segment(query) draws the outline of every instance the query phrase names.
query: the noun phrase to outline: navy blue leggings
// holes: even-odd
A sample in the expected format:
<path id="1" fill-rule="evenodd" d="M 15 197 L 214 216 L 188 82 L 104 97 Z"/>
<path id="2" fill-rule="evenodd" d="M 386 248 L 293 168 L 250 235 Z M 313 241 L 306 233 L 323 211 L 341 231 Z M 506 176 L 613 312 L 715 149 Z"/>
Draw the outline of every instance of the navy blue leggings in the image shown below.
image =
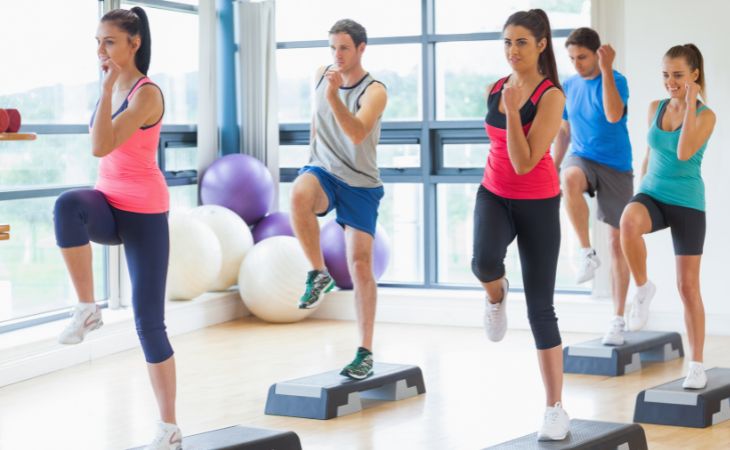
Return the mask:
<path id="1" fill-rule="evenodd" d="M 554 291 L 561 236 L 559 212 L 560 197 L 532 200 L 517 200 L 500 197 L 480 186 L 477 195 L 474 218 L 474 230 L 472 271 L 481 282 L 485 283 L 499 279 L 505 275 L 504 260 L 508 245 L 517 237 L 528 316 L 536 347 L 540 350 L 550 349 L 562 344 L 553 304 Z"/>
<path id="2" fill-rule="evenodd" d="M 165 361 L 174 354 L 168 339 L 164 322 L 165 290 L 169 256 L 169 231 L 166 213 L 146 214 L 123 211 L 112 207 L 100 191 L 91 189 L 78 189 L 63 193 L 56 201 L 54 211 L 55 234 L 58 246 L 62 248 L 79 247 L 91 241 L 107 245 L 118 245 L 123 243 L 132 285 L 132 300 L 137 331 L 147 362 L 158 363 Z"/>

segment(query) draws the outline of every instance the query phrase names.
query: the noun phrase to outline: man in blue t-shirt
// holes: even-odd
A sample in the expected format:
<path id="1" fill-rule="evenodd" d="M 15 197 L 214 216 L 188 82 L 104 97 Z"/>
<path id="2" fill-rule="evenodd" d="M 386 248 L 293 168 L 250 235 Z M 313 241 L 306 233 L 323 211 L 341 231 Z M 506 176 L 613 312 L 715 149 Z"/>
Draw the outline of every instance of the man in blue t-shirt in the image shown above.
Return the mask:
<path id="1" fill-rule="evenodd" d="M 612 68 L 616 53 L 610 45 L 601 45 L 599 35 L 591 28 L 579 28 L 572 32 L 566 42 L 566 48 L 577 73 L 563 82 L 566 102 L 561 129 L 556 140 L 554 160 L 558 168 L 562 167 L 562 187 L 567 212 L 578 236 L 582 249 L 577 283 L 583 283 L 592 279 L 601 262 L 590 244 L 589 229 L 589 210 L 584 193 L 597 197 L 597 218 L 611 226 L 612 287 L 615 312 L 609 330 L 603 338 L 604 345 L 621 345 L 624 341 L 623 332 L 625 328 L 624 309 L 629 280 L 629 271 L 621 249 L 619 227 L 621 213 L 633 194 L 632 151 L 627 128 L 627 103 L 629 95 L 626 78 Z M 571 150 L 563 162 L 563 158 L 570 144 Z"/>

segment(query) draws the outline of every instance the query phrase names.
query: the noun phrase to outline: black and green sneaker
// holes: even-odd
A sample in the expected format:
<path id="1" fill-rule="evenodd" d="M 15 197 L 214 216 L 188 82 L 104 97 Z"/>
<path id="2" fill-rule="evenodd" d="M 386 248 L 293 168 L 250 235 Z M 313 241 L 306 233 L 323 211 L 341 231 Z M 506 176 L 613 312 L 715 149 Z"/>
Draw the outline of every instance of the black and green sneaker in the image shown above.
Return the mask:
<path id="1" fill-rule="evenodd" d="M 308 309 L 313 308 L 323 299 L 324 294 L 332 290 L 336 284 L 327 271 L 312 270 L 308 272 L 308 275 L 306 283 L 306 290 L 299 301 L 299 309 Z"/>
<path id="2" fill-rule="evenodd" d="M 340 375 L 354 379 L 361 380 L 366 378 L 373 374 L 373 362 L 372 353 L 367 349 L 359 346 L 355 358 L 351 363 L 344 367 L 340 373 Z"/>

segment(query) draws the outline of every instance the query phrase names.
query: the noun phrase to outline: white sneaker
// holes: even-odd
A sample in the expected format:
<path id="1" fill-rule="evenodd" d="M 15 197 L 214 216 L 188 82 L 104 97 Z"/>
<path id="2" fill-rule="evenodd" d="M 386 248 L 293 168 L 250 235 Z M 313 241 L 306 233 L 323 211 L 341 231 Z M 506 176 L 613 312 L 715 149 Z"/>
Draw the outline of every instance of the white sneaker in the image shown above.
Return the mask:
<path id="1" fill-rule="evenodd" d="M 144 450 L 182 450 L 182 442 L 183 440 L 181 431 L 177 425 L 160 422 L 158 426 L 158 432 L 151 444 L 145 447 Z"/>
<path id="2" fill-rule="evenodd" d="M 537 436 L 539 441 L 558 441 L 566 438 L 570 430 L 570 420 L 568 415 L 562 407 L 562 403 L 558 402 L 552 407 L 546 408 L 544 419 L 542 426 L 538 432 Z"/>
<path id="3" fill-rule="evenodd" d="M 577 279 L 577 283 L 580 284 L 584 283 L 593 279 L 596 269 L 602 265 L 594 249 L 588 248 L 590 249 L 583 249 L 583 257 L 578 270 Z"/>
<path id="4" fill-rule="evenodd" d="M 85 304 L 79 303 L 74 308 L 71 322 L 67 326 L 58 337 L 58 342 L 62 344 L 77 344 L 83 341 L 87 333 L 100 328 L 103 324 L 101 312 L 101 308 L 94 304 Z"/>
<path id="5" fill-rule="evenodd" d="M 682 385 L 684 389 L 704 389 L 707 384 L 707 377 L 702 363 L 700 362 L 691 361 L 689 364 L 689 368 L 688 373 Z"/>
<path id="6" fill-rule="evenodd" d="M 645 284 L 637 288 L 631 307 L 628 320 L 628 329 L 631 331 L 637 331 L 643 328 L 648 320 L 650 303 L 656 292 L 656 287 L 649 279 Z"/>
<path id="7" fill-rule="evenodd" d="M 609 330 L 605 334 L 602 339 L 602 345 L 618 346 L 623 345 L 625 341 L 624 336 L 625 326 L 625 322 L 624 318 L 619 316 L 615 316 L 611 321 Z"/>
<path id="8" fill-rule="evenodd" d="M 490 341 L 497 342 L 503 339 L 507 331 L 506 300 L 508 295 L 509 283 L 506 278 L 503 278 L 502 284 L 503 292 L 502 300 L 498 303 L 491 303 L 488 298 L 485 301 L 485 308 L 483 321 L 487 337 Z"/>

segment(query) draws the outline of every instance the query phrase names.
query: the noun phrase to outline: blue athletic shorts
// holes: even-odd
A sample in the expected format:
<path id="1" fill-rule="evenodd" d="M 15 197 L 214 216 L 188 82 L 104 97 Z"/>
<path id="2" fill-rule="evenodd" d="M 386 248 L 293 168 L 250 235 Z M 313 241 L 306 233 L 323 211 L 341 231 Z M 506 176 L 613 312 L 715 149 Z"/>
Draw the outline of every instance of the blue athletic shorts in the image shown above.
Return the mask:
<path id="1" fill-rule="evenodd" d="M 309 173 L 317 177 L 321 186 L 329 200 L 327 211 L 319 215 L 323 216 L 336 208 L 336 222 L 343 226 L 349 226 L 368 233 L 374 237 L 376 228 L 379 204 L 384 195 L 384 187 L 368 188 L 354 187 L 350 186 L 321 167 L 311 166 L 305 166 L 299 170 L 299 174 Z"/>

